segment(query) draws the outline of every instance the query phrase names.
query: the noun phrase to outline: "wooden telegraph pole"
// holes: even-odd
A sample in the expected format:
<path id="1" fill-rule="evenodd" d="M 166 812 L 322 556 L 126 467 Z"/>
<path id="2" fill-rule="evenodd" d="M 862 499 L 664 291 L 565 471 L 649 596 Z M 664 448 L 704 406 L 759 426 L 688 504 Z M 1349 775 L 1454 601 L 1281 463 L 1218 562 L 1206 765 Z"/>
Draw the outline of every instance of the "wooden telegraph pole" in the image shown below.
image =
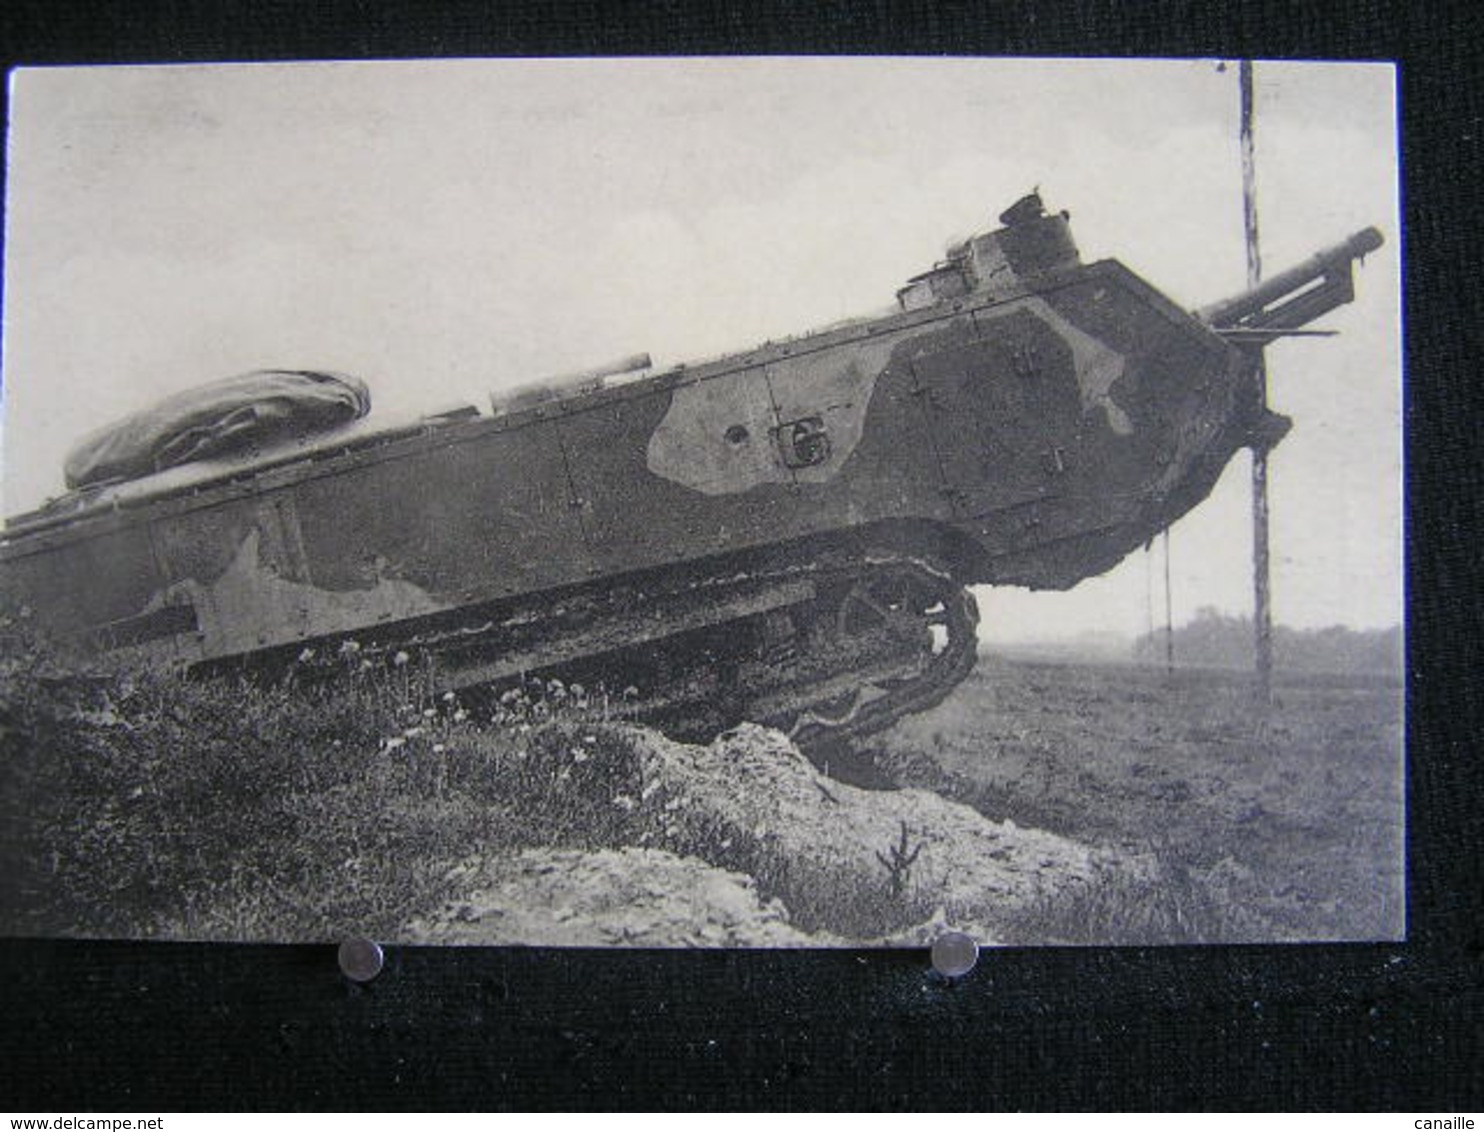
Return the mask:
<path id="1" fill-rule="evenodd" d="M 1270 596 L 1268 477 L 1268 449 L 1259 442 L 1252 450 L 1253 569 L 1256 697 L 1262 707 L 1270 706 L 1272 697 L 1272 634 Z M 1253 65 L 1252 60 L 1242 60 L 1239 65 L 1240 111 L 1240 143 L 1242 168 L 1244 224 L 1248 288 L 1254 288 L 1261 280 L 1261 262 L 1259 245 L 1255 179 Z M 1262 409 L 1267 408 L 1267 381 L 1265 357 L 1259 348 L 1256 377 Z"/>

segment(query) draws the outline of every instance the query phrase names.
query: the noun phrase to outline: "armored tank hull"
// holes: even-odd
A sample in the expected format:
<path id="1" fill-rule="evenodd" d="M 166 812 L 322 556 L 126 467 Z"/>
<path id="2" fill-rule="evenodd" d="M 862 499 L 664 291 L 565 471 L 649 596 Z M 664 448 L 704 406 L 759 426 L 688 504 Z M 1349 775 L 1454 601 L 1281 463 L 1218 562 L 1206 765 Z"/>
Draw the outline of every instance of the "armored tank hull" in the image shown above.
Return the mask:
<path id="1" fill-rule="evenodd" d="M 1373 232 L 1315 258 L 1286 284 L 1192 316 L 1115 261 L 1080 264 L 1064 215 L 1045 215 L 1032 197 L 898 292 L 898 310 L 717 359 L 616 381 L 591 378 L 382 433 L 333 433 L 82 490 L 8 524 L 0 554 L 7 588 L 65 642 L 191 668 L 279 662 L 353 638 L 367 657 L 423 649 L 451 688 L 551 670 L 621 678 L 649 697 L 657 716 L 690 731 L 748 717 L 787 726 L 805 742 L 862 734 L 942 699 L 973 665 L 977 618 L 967 585 L 1003 584 L 1062 589 L 1105 571 L 1204 499 L 1236 450 L 1281 436 L 1285 423 L 1263 410 L 1257 376 L 1261 343 L 1348 299 L 1350 261 L 1380 242 Z"/>

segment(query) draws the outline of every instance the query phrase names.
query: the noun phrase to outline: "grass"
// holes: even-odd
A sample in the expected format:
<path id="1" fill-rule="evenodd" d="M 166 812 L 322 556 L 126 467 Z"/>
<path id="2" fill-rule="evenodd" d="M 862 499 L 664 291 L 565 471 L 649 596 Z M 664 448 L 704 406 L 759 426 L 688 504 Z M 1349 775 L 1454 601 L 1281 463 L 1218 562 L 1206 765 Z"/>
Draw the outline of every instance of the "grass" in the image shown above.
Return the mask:
<path id="1" fill-rule="evenodd" d="M 1138 863 L 1016 915 L 1008 935 L 1016 942 L 1159 943 L 1399 938 L 1404 928 L 1401 688 L 1383 681 L 1279 674 L 1273 710 L 1255 710 L 1246 673 L 1071 664 L 1033 664 L 986 660 L 950 701 L 877 737 L 875 759 L 894 780 L 962 801 L 990 817 L 1117 849 Z"/>
<path id="2" fill-rule="evenodd" d="M 1259 912 L 1232 881 L 1245 879 L 1243 869 L 1229 860 L 1211 869 L 1187 864 L 1179 848 L 1167 844 L 1151 844 L 1147 853 L 1135 856 L 1116 867 L 1101 866 L 1089 885 L 1063 889 L 1058 894 L 1010 912 L 1001 927 L 1004 943 L 1011 945 L 1101 945 L 1146 946 L 1263 939 L 1265 926 Z"/>
<path id="3" fill-rule="evenodd" d="M 795 927 L 844 939 L 882 938 L 929 919 L 941 888 L 916 862 L 917 830 L 901 829 L 858 868 L 827 875 L 790 859 L 770 840 L 695 806 L 642 772 L 647 739 L 625 721 L 625 697 L 535 680 L 498 694 L 435 695 L 436 672 L 406 656 L 372 664 L 351 641 L 330 655 L 307 655 L 277 684 L 191 679 L 59 658 L 23 616 L 0 617 L 0 914 L 7 934 L 313 940 L 358 933 L 394 939 L 403 925 L 461 897 L 470 882 L 465 864 L 533 848 L 656 848 L 754 877 L 760 897 L 783 902 Z M 884 777 L 961 801 L 989 817 L 1112 848 L 1134 863 L 1008 915 L 1000 936 L 1008 943 L 1155 943 L 1396 937 L 1402 929 L 1400 695 L 1383 684 L 1307 679 L 1280 681 L 1276 710 L 1258 718 L 1239 675 L 989 661 L 946 703 L 883 734 L 871 754 Z"/>
<path id="4" fill-rule="evenodd" d="M 6 928 L 14 933 L 276 939 L 333 938 L 348 930 L 389 935 L 411 914 L 452 893 L 447 860 L 538 844 L 578 847 L 623 842 L 637 835 L 640 815 L 622 804 L 625 764 L 604 750 L 618 741 L 587 694 L 552 682 L 520 690 L 500 702 L 475 705 L 431 693 L 433 673 L 404 659 L 377 666 L 360 661 L 353 645 L 321 662 L 310 657 L 276 685 L 226 678 L 192 681 L 166 674 L 59 662 L 19 616 L 0 621 L 0 824 L 4 830 L 0 871 Z"/>
<path id="5" fill-rule="evenodd" d="M 25 617 L 0 617 L 0 914 L 8 934 L 259 940 L 325 940 L 356 934 L 395 940 L 405 924 L 461 898 L 470 882 L 467 865 L 528 849 L 655 848 L 755 877 L 762 900 L 780 899 L 803 929 L 869 939 L 914 922 L 924 905 L 904 858 L 879 872 L 879 892 L 844 874 L 829 883 L 803 876 L 767 841 L 689 803 L 642 773 L 644 734 L 623 721 L 624 696 L 535 679 L 501 693 L 437 694 L 436 671 L 402 654 L 374 664 L 350 641 L 328 656 L 308 653 L 275 684 L 227 677 L 191 680 L 160 672 L 60 659 Z"/>

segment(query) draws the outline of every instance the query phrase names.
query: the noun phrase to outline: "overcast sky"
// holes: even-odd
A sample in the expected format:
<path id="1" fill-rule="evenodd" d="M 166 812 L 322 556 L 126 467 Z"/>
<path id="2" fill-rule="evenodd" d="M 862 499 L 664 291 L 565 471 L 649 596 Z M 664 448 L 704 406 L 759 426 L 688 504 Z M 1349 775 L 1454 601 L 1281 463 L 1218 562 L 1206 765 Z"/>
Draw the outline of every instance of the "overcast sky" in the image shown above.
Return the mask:
<path id="1" fill-rule="evenodd" d="M 1033 186 L 1071 218 L 1085 260 L 1118 258 L 1184 306 L 1195 307 L 1244 287 L 1235 68 L 1211 61 L 768 60 L 431 62 L 34 69 L 12 74 L 5 274 L 3 508 L 10 515 L 61 491 L 63 455 L 80 435 L 185 386 L 258 368 L 325 368 L 361 375 L 387 421 L 467 401 L 487 406 L 489 391 L 647 349 L 663 367 L 889 307 L 896 288 Z M 1275 618 L 1296 626 L 1397 624 L 1401 617 L 1399 241 L 1392 68 L 1382 64 L 1258 64 L 1259 211 L 1265 265 L 1271 273 L 1372 223 L 1389 239 L 1358 275 L 1359 301 L 1324 320 L 1340 338 L 1285 341 L 1269 350 L 1272 401 L 1296 426 L 1271 459 Z M 1248 460 L 1239 456 L 1211 499 L 1172 531 L 1175 620 L 1209 604 L 1234 614 L 1250 610 Z M 1116 570 L 1067 594 L 981 593 L 988 638 L 1010 640 L 1149 628 L 1152 563 L 1139 553 Z"/>

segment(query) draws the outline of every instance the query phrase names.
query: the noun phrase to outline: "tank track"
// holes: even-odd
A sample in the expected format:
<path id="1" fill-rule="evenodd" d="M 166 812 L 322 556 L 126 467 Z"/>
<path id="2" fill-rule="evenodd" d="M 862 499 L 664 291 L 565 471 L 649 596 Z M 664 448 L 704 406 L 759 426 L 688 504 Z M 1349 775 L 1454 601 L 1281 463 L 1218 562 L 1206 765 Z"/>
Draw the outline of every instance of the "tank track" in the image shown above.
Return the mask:
<path id="1" fill-rule="evenodd" d="M 846 672 L 857 684 L 836 698 L 827 696 L 828 687 L 804 684 L 794 694 L 807 702 L 789 715 L 763 719 L 785 727 L 803 750 L 857 740 L 886 728 L 907 715 L 924 711 L 943 701 L 971 671 L 977 658 L 977 607 L 972 594 L 924 562 L 898 555 L 872 561 L 857 573 L 837 613 L 835 643 L 858 635 L 848 622 L 860 617 L 875 618 L 901 646 L 896 654 L 911 673 L 872 678 L 869 665 Z M 941 629 L 941 640 L 932 631 Z"/>
<path id="2" fill-rule="evenodd" d="M 656 575 L 503 609 L 496 615 L 445 623 L 366 644 L 360 655 L 373 659 L 409 650 L 433 658 L 441 690 L 499 686 L 533 676 L 638 688 L 623 713 L 682 738 L 703 739 L 747 719 L 783 729 L 808 753 L 860 739 L 940 702 L 967 676 L 976 661 L 978 613 L 972 595 L 933 560 L 903 552 L 821 553 L 807 561 L 718 570 L 691 576 Z"/>

